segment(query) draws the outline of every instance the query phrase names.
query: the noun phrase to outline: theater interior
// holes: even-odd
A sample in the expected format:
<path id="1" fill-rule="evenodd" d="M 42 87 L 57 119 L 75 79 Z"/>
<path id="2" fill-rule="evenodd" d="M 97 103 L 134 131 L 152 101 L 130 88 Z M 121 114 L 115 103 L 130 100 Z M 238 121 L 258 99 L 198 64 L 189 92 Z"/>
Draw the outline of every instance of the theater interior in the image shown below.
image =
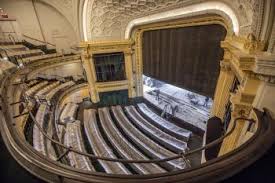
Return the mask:
<path id="1" fill-rule="evenodd" d="M 0 182 L 57 183 L 159 183 L 177 182 L 192 183 L 217 182 L 231 183 L 244 182 L 252 183 L 256 182 L 275 183 L 275 176 L 272 168 L 275 163 L 275 0 L 26 0 L 0 0 L 0 159 L 1 165 Z"/>

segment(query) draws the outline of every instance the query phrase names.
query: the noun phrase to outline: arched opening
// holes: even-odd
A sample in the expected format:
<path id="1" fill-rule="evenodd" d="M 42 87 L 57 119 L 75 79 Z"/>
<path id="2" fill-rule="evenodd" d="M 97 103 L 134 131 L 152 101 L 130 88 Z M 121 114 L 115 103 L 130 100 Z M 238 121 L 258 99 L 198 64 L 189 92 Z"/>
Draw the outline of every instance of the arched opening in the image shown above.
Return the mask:
<path id="1" fill-rule="evenodd" d="M 160 114 L 165 117 L 168 112 L 168 118 L 172 116 L 173 121 L 179 120 L 178 125 L 183 122 L 190 129 L 201 135 L 204 133 L 207 127 L 207 121 L 211 115 L 211 106 L 216 93 L 215 91 L 220 72 L 220 63 L 223 59 L 224 50 L 221 47 L 221 43 L 227 36 L 231 36 L 235 32 L 233 24 L 225 17 L 215 14 L 212 14 L 173 19 L 156 19 L 148 24 L 144 22 L 139 26 L 138 25 L 131 31 L 136 43 L 135 61 L 136 65 L 137 85 L 136 89 L 138 96 L 142 96 L 147 100 L 151 98 L 150 102 L 160 110 Z M 149 89 L 150 95 L 144 93 L 145 89 L 142 78 L 143 74 L 162 81 L 176 85 L 167 89 L 167 84 L 162 85 L 163 92 L 156 87 Z M 202 139 L 198 139 L 199 144 Z M 176 86 L 181 87 L 179 90 Z M 162 100 L 159 100 L 161 95 Z M 188 89 L 183 91 L 182 89 Z"/>

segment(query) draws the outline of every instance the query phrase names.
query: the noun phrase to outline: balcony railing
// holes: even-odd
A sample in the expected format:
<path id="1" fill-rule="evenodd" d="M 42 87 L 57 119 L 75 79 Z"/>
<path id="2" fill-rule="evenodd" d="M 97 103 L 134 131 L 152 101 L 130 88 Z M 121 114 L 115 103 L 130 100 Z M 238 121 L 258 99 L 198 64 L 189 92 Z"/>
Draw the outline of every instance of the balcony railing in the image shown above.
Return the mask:
<path id="1" fill-rule="evenodd" d="M 53 182 L 113 182 L 161 182 L 172 181 L 197 182 L 212 181 L 216 182 L 230 176 L 248 166 L 254 162 L 269 149 L 273 143 L 275 138 L 275 122 L 266 108 L 263 113 L 254 108 L 253 112 L 258 116 L 256 120 L 239 117 L 234 120 L 233 127 L 222 137 L 206 145 L 196 149 L 180 153 L 172 157 L 161 159 L 140 160 L 138 159 L 118 159 L 101 156 L 96 156 L 92 154 L 82 152 L 67 146 L 50 137 L 37 122 L 31 110 L 28 110 L 28 113 L 37 127 L 48 140 L 65 150 L 55 161 L 51 160 L 33 149 L 24 139 L 20 138 L 14 126 L 14 121 L 8 100 L 10 96 L 7 87 L 12 83 L 12 77 L 18 73 L 15 71 L 3 79 L 1 87 L 1 109 L 0 113 L 1 117 L 2 125 L 0 126 L 3 139 L 14 158 L 22 164 L 26 169 L 48 181 Z M 68 152 L 73 152 L 93 159 L 126 163 L 159 163 L 181 158 L 187 162 L 188 156 L 209 148 L 220 143 L 231 134 L 234 132 L 236 125 L 241 120 L 247 120 L 258 124 L 257 132 L 246 142 L 239 147 L 224 155 L 206 162 L 198 166 L 176 171 L 158 174 L 142 175 L 125 175 L 105 174 L 97 172 L 85 171 L 74 168 L 63 164 L 59 162 Z M 25 96 L 23 103 L 27 106 L 28 100 Z"/>

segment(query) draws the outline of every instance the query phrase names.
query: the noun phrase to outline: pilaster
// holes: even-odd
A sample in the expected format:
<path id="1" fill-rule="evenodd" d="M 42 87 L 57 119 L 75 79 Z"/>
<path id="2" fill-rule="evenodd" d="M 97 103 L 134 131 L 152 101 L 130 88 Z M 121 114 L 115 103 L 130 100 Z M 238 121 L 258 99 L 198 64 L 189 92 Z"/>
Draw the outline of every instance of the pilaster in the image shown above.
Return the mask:
<path id="1" fill-rule="evenodd" d="M 232 71 L 231 72 L 230 63 L 226 60 L 224 60 L 220 62 L 220 72 L 216 88 L 215 93 L 214 99 L 213 106 L 211 110 L 211 114 L 212 116 L 216 116 L 222 119 L 225 113 L 225 108 L 227 104 L 229 99 L 229 95 L 232 84 L 234 80 L 234 75 Z"/>
<path id="2" fill-rule="evenodd" d="M 224 140 L 219 154 L 222 155 L 233 150 L 234 149 L 238 146 L 238 143 L 242 133 L 243 133 L 243 129 L 245 125 L 246 121 L 241 120 L 236 123 L 235 129 L 231 135 L 230 135 Z M 228 127 L 228 131 L 232 128 L 234 120 L 238 117 L 242 116 L 243 117 L 248 117 L 249 114 L 252 108 L 252 105 L 245 103 L 240 102 L 238 98 L 236 96 L 232 96 L 231 98 L 232 106 L 231 120 Z"/>
<path id="3" fill-rule="evenodd" d="M 86 53 L 83 52 L 81 56 L 82 56 L 82 58 L 83 62 L 87 77 L 87 80 L 89 84 L 89 91 L 91 99 L 93 103 L 97 103 L 99 100 L 99 99 L 95 86 L 96 79 L 95 75 L 94 66 L 94 62 L 92 60 L 91 56 Z"/>
<path id="4" fill-rule="evenodd" d="M 243 38 L 234 36 L 225 38 L 227 39 L 221 43 L 222 47 L 231 54 L 231 59 L 230 57 L 228 61 L 233 75 L 239 80 L 240 84 L 237 89 L 234 93 L 226 92 L 222 94 L 225 98 L 229 93 L 230 97 L 230 102 L 232 103 L 231 110 L 231 120 L 228 127 L 227 131 L 231 130 L 235 119 L 239 117 L 250 117 L 250 114 L 253 107 L 253 103 L 259 90 L 261 84 L 261 80 L 259 78 L 259 73 L 254 71 L 257 66 L 257 57 L 264 54 L 263 50 L 263 46 L 262 42 L 257 41 L 253 35 L 249 34 L 247 38 Z M 244 142 L 245 135 L 247 131 L 248 127 L 248 121 L 237 121 L 235 129 L 232 134 L 227 137 L 223 142 L 221 147 L 220 156 L 237 148 L 240 144 Z"/>
<path id="5" fill-rule="evenodd" d="M 133 98 L 137 95 L 135 95 L 134 86 L 133 71 L 132 56 L 132 52 L 130 51 L 126 52 L 125 53 L 125 63 L 126 73 L 126 77 L 128 81 L 128 92 L 129 98 Z"/>
<path id="6" fill-rule="evenodd" d="M 246 74 L 242 81 L 241 80 L 241 84 L 237 90 L 236 93 L 231 93 L 230 100 L 232 104 L 232 107 L 231 120 L 228 127 L 228 132 L 232 127 L 235 119 L 241 116 L 242 117 L 248 118 L 253 107 L 253 102 L 256 96 L 261 83 L 261 81 L 249 74 Z M 247 127 L 249 122 L 241 120 L 236 123 L 236 125 L 235 129 L 232 134 L 225 139 L 223 143 L 221 148 L 220 155 L 224 154 L 238 147 L 242 141 L 242 139 L 247 130 L 248 129 L 244 127 Z"/>

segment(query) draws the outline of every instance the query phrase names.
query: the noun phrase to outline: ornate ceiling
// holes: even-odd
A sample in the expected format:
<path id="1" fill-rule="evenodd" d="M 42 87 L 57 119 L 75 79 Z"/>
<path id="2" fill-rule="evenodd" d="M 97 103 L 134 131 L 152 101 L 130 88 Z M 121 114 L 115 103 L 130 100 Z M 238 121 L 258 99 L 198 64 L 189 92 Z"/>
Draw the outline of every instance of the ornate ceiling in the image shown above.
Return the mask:
<path id="1" fill-rule="evenodd" d="M 148 15 L 156 13 L 174 9 L 201 2 L 206 2 L 201 0 L 108 0 L 104 1 L 98 0 L 88 0 L 88 24 L 89 28 L 88 37 L 91 39 L 118 39 L 122 38 L 126 27 L 129 22 L 134 19 Z M 253 17 L 259 17 L 258 14 L 262 12 L 258 11 L 261 5 L 261 0 L 220 0 L 229 5 L 236 13 L 238 17 L 240 24 L 240 33 L 245 34 L 251 31 L 251 26 L 253 21 Z M 257 16 L 253 15 L 257 13 Z"/>
<path id="2" fill-rule="evenodd" d="M 80 37 L 80 39 L 84 39 L 83 36 L 84 31 L 87 35 L 88 40 L 112 40 L 123 39 L 126 28 L 129 22 L 135 19 L 154 14 L 184 7 L 193 4 L 205 2 L 214 2 L 211 0 L 40 0 L 56 8 L 59 12 L 63 14 L 72 25 L 77 33 Z M 253 33 L 257 39 L 266 40 L 270 39 L 270 35 L 265 34 L 267 30 L 264 20 L 269 17 L 268 22 L 271 23 L 271 32 L 275 30 L 272 29 L 273 21 L 274 14 L 274 10 L 271 9 L 268 16 L 268 8 L 273 7 L 274 3 L 274 0 L 216 0 L 216 2 L 222 2 L 228 5 L 235 13 L 239 21 L 240 29 L 240 35 L 245 36 L 249 33 Z M 271 41 L 272 45 L 269 46 L 269 50 L 273 50 L 274 46 L 275 38 L 271 36 Z M 83 21 L 84 17 L 87 23 L 85 30 L 83 30 Z M 83 6 L 86 2 L 87 8 L 83 17 Z"/>

